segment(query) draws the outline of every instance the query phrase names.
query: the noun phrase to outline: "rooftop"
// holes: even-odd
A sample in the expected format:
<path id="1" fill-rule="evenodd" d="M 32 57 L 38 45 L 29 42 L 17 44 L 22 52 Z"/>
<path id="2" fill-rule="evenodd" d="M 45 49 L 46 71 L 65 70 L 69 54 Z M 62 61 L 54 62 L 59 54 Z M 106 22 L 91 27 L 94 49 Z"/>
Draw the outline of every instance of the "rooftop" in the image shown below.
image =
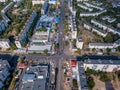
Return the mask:
<path id="1" fill-rule="evenodd" d="M 120 60 L 112 60 L 108 59 L 110 60 L 102 59 L 87 59 L 83 62 L 86 64 L 111 64 L 120 65 Z"/>
<path id="2" fill-rule="evenodd" d="M 77 85 L 80 87 L 80 90 L 89 90 L 88 87 L 86 76 L 85 71 L 83 65 L 83 63 L 82 62 L 78 62 L 78 66 L 79 76 L 79 80 L 80 78 L 79 83 L 81 85 Z"/>
<path id="3" fill-rule="evenodd" d="M 30 66 L 28 67 L 26 72 L 28 73 L 24 74 L 22 81 L 22 90 L 46 90 L 46 81 L 48 77 L 48 65 L 38 65 L 34 66 Z"/>

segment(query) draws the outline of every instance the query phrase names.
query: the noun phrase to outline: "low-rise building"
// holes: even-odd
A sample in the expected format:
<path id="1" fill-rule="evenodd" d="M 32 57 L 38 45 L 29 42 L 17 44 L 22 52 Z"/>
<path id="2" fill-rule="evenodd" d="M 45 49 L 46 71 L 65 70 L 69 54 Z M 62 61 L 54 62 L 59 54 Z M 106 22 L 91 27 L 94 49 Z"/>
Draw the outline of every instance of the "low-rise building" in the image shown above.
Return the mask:
<path id="1" fill-rule="evenodd" d="M 10 41 L 7 39 L 0 39 L 0 48 L 5 49 L 11 48 L 10 47 Z"/>
<path id="2" fill-rule="evenodd" d="M 81 37 L 78 37 L 76 43 L 76 47 L 82 49 L 83 47 L 83 41 Z"/>
<path id="3" fill-rule="evenodd" d="M 33 65 L 35 66 L 29 66 L 27 69 L 27 70 L 22 79 L 22 86 L 21 90 L 28 90 L 28 88 L 32 90 L 47 90 L 47 81 L 49 78 L 49 72 L 50 74 L 49 70 L 49 66 L 47 65 L 35 65 L 37 66 Z"/>

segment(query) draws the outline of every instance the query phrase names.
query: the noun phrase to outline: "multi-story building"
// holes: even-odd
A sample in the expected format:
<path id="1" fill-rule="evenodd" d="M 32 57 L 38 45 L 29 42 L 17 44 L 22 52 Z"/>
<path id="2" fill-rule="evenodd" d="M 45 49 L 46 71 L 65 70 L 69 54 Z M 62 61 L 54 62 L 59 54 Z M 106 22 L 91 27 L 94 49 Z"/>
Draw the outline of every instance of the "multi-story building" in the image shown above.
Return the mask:
<path id="1" fill-rule="evenodd" d="M 11 48 L 10 47 L 10 41 L 7 39 L 0 39 L 0 48 L 5 49 Z"/>
<path id="2" fill-rule="evenodd" d="M 85 5 L 89 7 L 95 8 L 102 11 L 103 10 L 105 9 L 103 8 L 98 6 L 85 2 L 84 3 Z"/>
<path id="3" fill-rule="evenodd" d="M 99 35 L 103 37 L 106 37 L 107 33 L 104 31 L 96 27 L 91 25 L 92 24 L 86 23 L 84 23 L 83 27 L 84 25 L 84 29 L 85 28 L 92 31 L 93 32 L 95 32 Z"/>
<path id="4" fill-rule="evenodd" d="M 114 43 L 89 43 L 89 48 L 91 49 L 95 49 L 93 48 L 98 49 L 105 49 L 110 48 L 110 49 L 114 48 Z"/>
<path id="5" fill-rule="evenodd" d="M 113 27 L 111 27 L 105 24 L 98 21 L 94 19 L 90 21 L 92 22 L 91 23 L 95 24 L 96 25 L 101 28 L 103 28 L 103 30 L 107 30 L 108 32 L 112 32 L 112 33 L 120 35 L 120 30 L 117 29 Z"/>
<path id="6" fill-rule="evenodd" d="M 4 20 L 3 19 L 0 23 L 0 32 L 4 31 L 6 29 L 7 25 L 6 21 Z"/>
<path id="7" fill-rule="evenodd" d="M 0 2 L 6 2 L 8 0 L 0 0 Z"/>
<path id="8" fill-rule="evenodd" d="M 78 90 L 89 90 L 87 82 L 87 80 L 85 72 L 84 66 L 82 62 L 78 62 L 76 67 L 77 71 L 76 69 L 77 73 L 77 80 L 78 86 Z"/>
<path id="9" fill-rule="evenodd" d="M 71 31 L 71 33 L 72 39 L 76 39 L 77 38 L 77 34 L 76 21 L 74 16 L 72 16 L 74 15 L 70 16 L 69 20 L 70 19 L 68 22 L 70 27 L 69 27 Z"/>
<path id="10" fill-rule="evenodd" d="M 33 22 L 37 15 L 37 12 L 34 11 L 30 16 L 29 18 L 25 24 L 25 26 L 24 26 L 22 31 L 21 29 L 21 31 L 17 37 L 16 38 L 15 43 L 17 47 L 18 48 L 20 48 L 18 49 L 22 48 L 22 43 L 27 37 L 27 33 L 30 29 Z"/>
<path id="11" fill-rule="evenodd" d="M 21 4 L 23 0 L 13 0 L 17 3 L 13 6 L 16 8 L 18 8 Z"/>
<path id="12" fill-rule="evenodd" d="M 9 61 L 0 59 L 0 89 L 4 86 L 4 82 L 6 78 L 7 78 L 10 73 L 9 71 L 11 67 L 8 62 Z"/>
<path id="13" fill-rule="evenodd" d="M 56 4 L 57 2 L 57 0 L 49 0 L 49 4 Z"/>
<path id="14" fill-rule="evenodd" d="M 108 10 L 103 9 L 105 10 L 101 10 L 93 13 L 93 12 L 80 13 L 81 18 L 83 16 L 89 17 L 87 16 L 97 16 L 107 11 Z"/>
<path id="15" fill-rule="evenodd" d="M 78 6 L 84 9 L 89 11 L 93 11 L 93 8 L 87 6 L 83 4 L 81 4 L 79 2 Z"/>
<path id="16" fill-rule="evenodd" d="M 47 81 L 49 78 L 49 72 L 50 74 L 49 70 L 49 66 L 47 65 L 38 65 L 34 66 L 29 66 L 27 69 L 27 70 L 22 79 L 22 86 L 21 90 L 28 90 L 28 88 L 31 90 L 47 90 Z"/>
<path id="17" fill-rule="evenodd" d="M 32 5 L 34 6 L 36 4 L 44 4 L 46 0 L 32 0 Z"/>
<path id="18" fill-rule="evenodd" d="M 78 37 L 76 43 L 76 47 L 82 49 L 83 47 L 83 41 L 81 37 Z"/>
<path id="19" fill-rule="evenodd" d="M 49 6 L 48 2 L 46 1 L 43 5 L 41 9 L 41 14 L 47 14 Z"/>
<path id="20" fill-rule="evenodd" d="M 85 60 L 83 64 L 86 71 L 87 67 L 88 68 L 98 71 L 98 70 L 108 72 L 114 72 L 118 70 L 120 70 L 120 60 L 112 60 L 98 59 L 100 60 L 96 59 L 87 59 L 89 60 Z"/>
<path id="21" fill-rule="evenodd" d="M 6 16 L 6 12 L 14 5 L 14 2 L 10 2 L 5 8 L 1 10 L 1 14 L 3 19 L 7 22 L 5 23 L 9 23 L 11 20 Z"/>

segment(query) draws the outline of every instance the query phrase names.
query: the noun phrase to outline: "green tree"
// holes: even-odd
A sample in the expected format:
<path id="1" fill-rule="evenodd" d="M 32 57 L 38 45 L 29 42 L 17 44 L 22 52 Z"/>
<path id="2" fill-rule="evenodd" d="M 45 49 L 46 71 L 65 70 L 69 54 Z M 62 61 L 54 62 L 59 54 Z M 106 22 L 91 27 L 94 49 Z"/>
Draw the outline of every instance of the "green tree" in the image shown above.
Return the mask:
<path id="1" fill-rule="evenodd" d="M 19 58 L 19 60 L 17 60 L 21 63 L 24 63 L 24 58 Z"/>
<path id="2" fill-rule="evenodd" d="M 43 54 L 46 55 L 48 54 L 48 50 L 46 48 L 44 51 L 43 49 Z"/>
<path id="3" fill-rule="evenodd" d="M 88 79 L 88 86 L 90 90 L 92 90 L 94 88 L 95 84 L 94 79 L 90 79 L 89 81 Z"/>

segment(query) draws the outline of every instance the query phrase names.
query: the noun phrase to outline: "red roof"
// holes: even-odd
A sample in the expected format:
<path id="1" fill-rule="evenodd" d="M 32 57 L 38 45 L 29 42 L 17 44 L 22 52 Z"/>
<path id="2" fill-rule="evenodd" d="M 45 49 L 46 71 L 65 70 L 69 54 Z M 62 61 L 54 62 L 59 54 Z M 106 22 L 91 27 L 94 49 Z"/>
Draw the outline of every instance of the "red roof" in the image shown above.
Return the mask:
<path id="1" fill-rule="evenodd" d="M 71 61 L 71 66 L 74 67 L 76 66 L 76 61 L 74 60 Z"/>
<path id="2" fill-rule="evenodd" d="M 23 62 L 25 63 L 18 63 L 18 66 L 16 67 L 21 68 L 25 68 L 27 66 L 27 62 Z"/>

